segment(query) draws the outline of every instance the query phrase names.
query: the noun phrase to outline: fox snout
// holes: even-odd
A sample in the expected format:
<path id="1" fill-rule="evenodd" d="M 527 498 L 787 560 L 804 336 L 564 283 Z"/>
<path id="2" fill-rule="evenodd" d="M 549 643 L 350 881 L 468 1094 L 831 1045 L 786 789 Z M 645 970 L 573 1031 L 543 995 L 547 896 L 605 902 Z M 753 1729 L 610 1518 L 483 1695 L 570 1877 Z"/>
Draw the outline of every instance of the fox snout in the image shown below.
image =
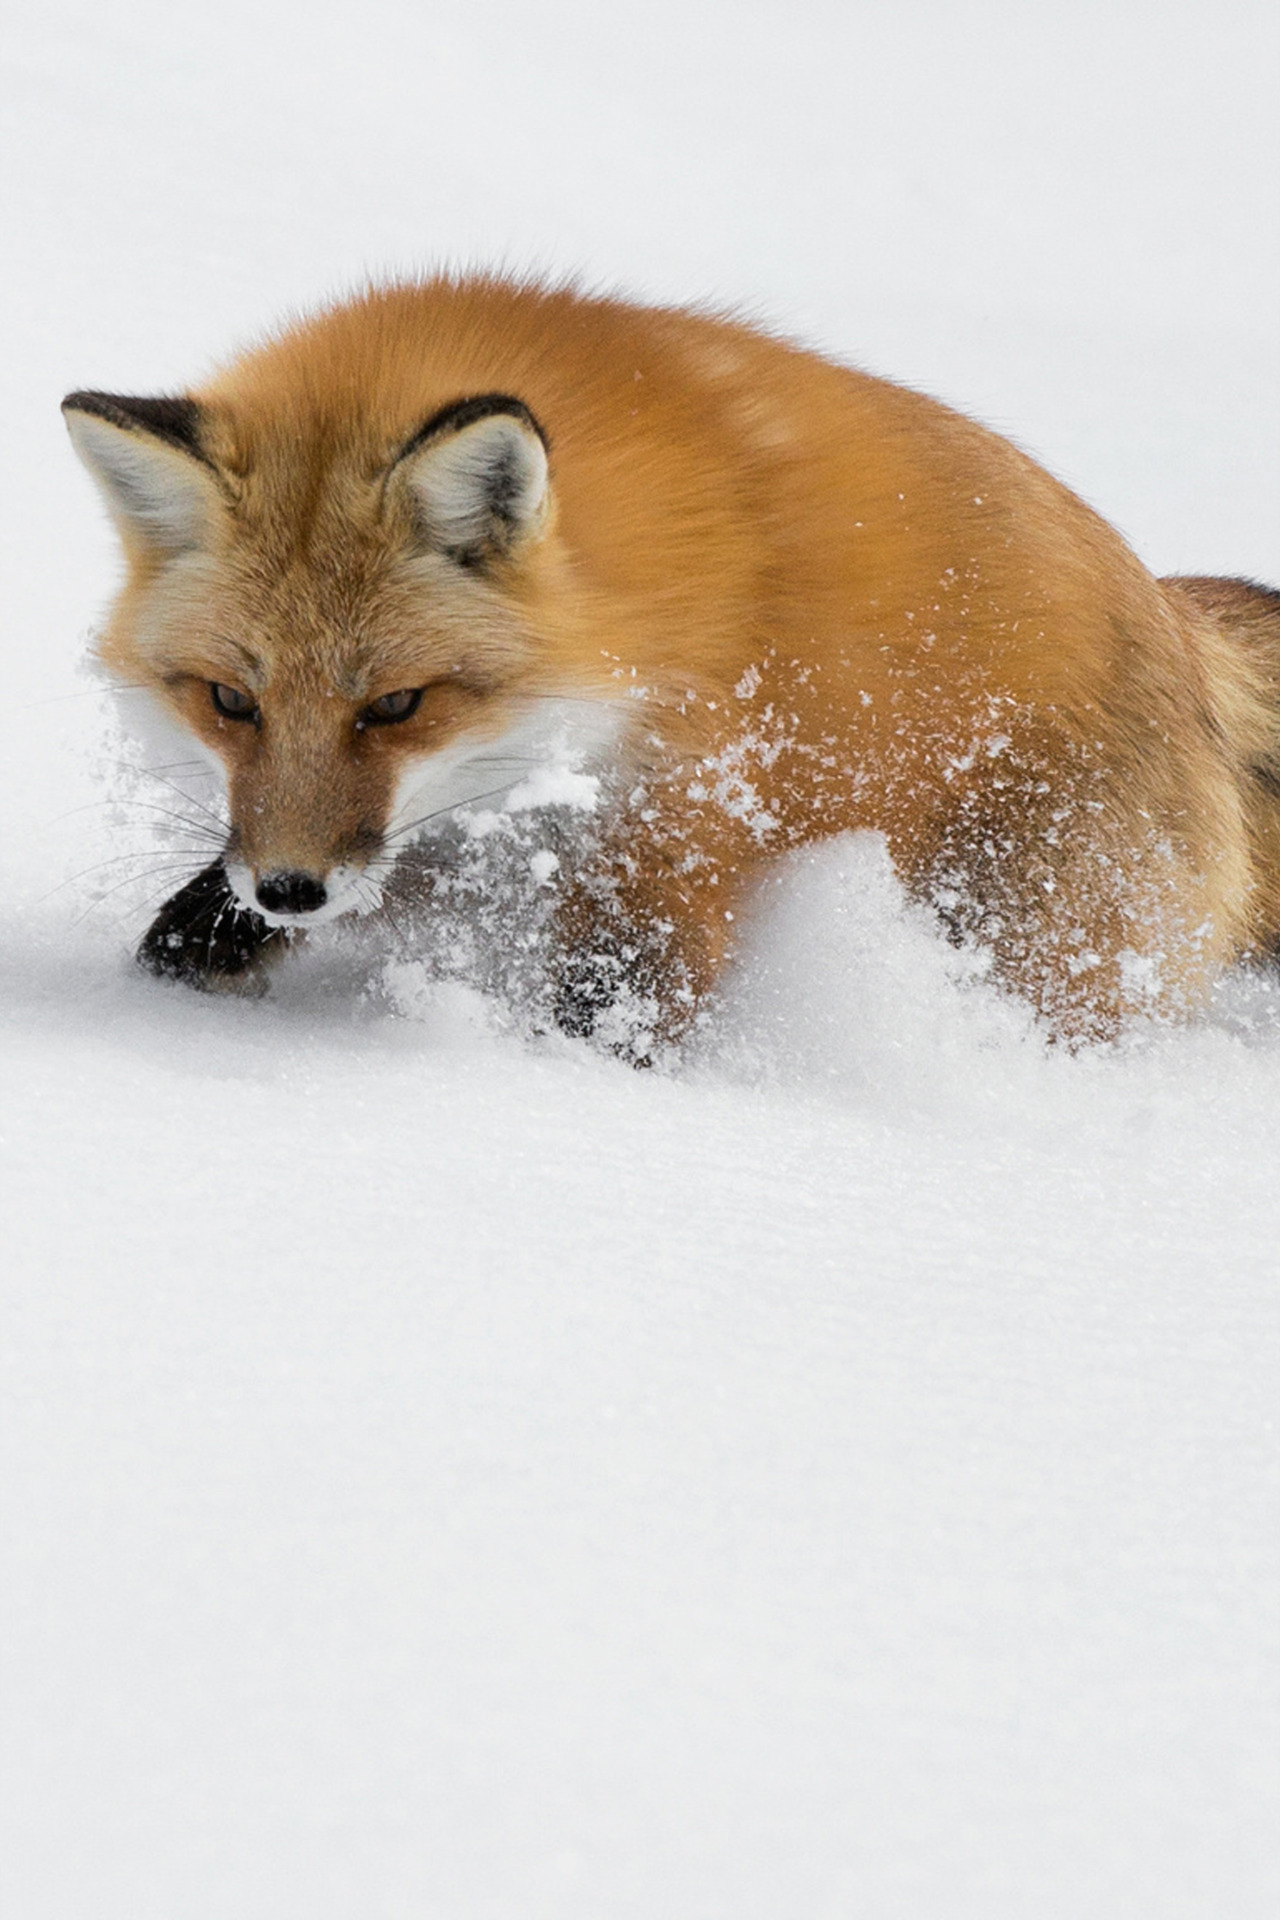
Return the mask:
<path id="1" fill-rule="evenodd" d="M 228 882 L 239 903 L 261 915 L 271 925 L 319 924 L 348 911 L 366 909 L 376 905 L 380 892 L 376 874 L 369 872 L 383 845 L 383 834 L 365 825 L 328 846 L 299 846 L 295 836 L 277 838 L 257 833 L 251 838 L 233 828 L 224 860 Z"/>
<path id="2" fill-rule="evenodd" d="M 376 868 L 384 848 L 389 795 L 379 782 L 359 781 L 339 751 L 305 756 L 265 753 L 232 770 L 228 786 L 231 826 L 224 859 L 230 887 L 241 905 L 260 914 L 272 925 L 315 924 L 376 903 L 378 892 Z"/>

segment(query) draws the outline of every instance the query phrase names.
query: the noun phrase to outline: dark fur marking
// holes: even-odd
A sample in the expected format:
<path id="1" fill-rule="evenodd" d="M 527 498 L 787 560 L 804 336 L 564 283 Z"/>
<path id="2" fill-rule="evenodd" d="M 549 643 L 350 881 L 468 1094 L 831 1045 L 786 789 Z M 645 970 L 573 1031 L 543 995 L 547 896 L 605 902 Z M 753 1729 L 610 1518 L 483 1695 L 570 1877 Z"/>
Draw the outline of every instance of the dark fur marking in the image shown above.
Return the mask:
<path id="1" fill-rule="evenodd" d="M 63 411 L 77 411 L 101 418 L 118 427 L 131 431 L 143 431 L 210 465 L 200 441 L 201 411 L 198 403 L 188 397 L 166 396 L 152 398 L 114 395 L 91 391 L 77 391 L 67 396 L 62 403 Z"/>
<path id="2" fill-rule="evenodd" d="M 514 524 L 514 506 L 519 490 L 518 474 L 515 463 L 509 455 L 505 455 L 493 463 L 487 472 L 486 500 L 492 514 L 509 528 Z"/>
<path id="3" fill-rule="evenodd" d="M 1264 763 L 1256 763 L 1249 766 L 1248 771 L 1251 776 L 1272 798 L 1280 800 L 1280 771 Z"/>
<path id="4" fill-rule="evenodd" d="M 549 438 L 539 422 L 528 407 L 519 399 L 503 393 L 488 393 L 452 402 L 437 411 L 422 425 L 396 456 L 396 464 L 417 451 L 429 441 L 447 432 L 459 432 L 482 419 L 498 415 L 515 417 L 538 436 L 545 449 L 550 450 Z"/>
<path id="5" fill-rule="evenodd" d="M 156 975 L 199 987 L 214 978 L 238 976 L 248 972 L 266 950 L 288 941 L 287 929 L 269 926 L 260 915 L 241 906 L 230 888 L 223 862 L 217 861 L 202 871 L 163 906 L 137 949 L 137 963 Z"/>

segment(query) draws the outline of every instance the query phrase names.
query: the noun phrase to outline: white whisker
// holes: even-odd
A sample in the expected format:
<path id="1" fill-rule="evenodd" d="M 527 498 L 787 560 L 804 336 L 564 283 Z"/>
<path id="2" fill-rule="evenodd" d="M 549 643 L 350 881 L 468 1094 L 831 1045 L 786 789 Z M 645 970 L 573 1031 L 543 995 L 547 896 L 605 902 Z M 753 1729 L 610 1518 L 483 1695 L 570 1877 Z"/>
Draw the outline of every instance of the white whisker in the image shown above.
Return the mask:
<path id="1" fill-rule="evenodd" d="M 477 805 L 486 800 L 493 799 L 510 790 L 514 782 L 504 782 L 503 784 L 480 793 L 454 800 L 396 829 L 394 833 L 388 833 L 386 840 L 386 849 L 396 844 L 407 844 L 407 836 L 433 821 L 469 806 Z"/>
<path id="2" fill-rule="evenodd" d="M 125 862 L 140 862 L 155 861 L 156 849 L 148 849 L 115 855 L 95 863 L 68 876 L 35 900 L 32 905 L 41 905 L 63 890 L 107 869 Z M 169 850 L 176 858 L 174 864 L 186 865 L 190 860 L 201 861 L 206 860 L 206 849 L 198 847 L 185 849 L 177 848 Z M 131 879 L 145 879 L 145 873 L 125 876 L 124 885 Z M 153 866 L 150 871 L 156 872 L 162 869 Z"/>
<path id="3" fill-rule="evenodd" d="M 165 863 L 152 868 L 149 872 L 132 874 L 96 896 L 75 919 L 72 924 L 78 926 L 90 913 L 95 911 L 122 889 L 132 885 L 138 885 L 160 874 L 167 876 L 163 886 L 155 891 L 140 903 L 144 906 L 174 885 L 175 876 L 184 875 L 191 879 L 200 870 L 199 861 L 204 856 L 198 856 L 194 861 L 190 859 Z"/>

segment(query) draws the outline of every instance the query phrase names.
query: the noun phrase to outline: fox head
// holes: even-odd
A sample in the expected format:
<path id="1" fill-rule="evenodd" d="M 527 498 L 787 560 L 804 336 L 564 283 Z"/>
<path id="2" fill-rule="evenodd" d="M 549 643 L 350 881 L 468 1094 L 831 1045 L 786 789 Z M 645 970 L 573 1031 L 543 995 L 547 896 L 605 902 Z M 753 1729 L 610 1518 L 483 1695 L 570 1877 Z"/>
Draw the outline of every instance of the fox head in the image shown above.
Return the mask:
<path id="1" fill-rule="evenodd" d="M 509 786 L 519 777 L 522 732 L 554 691 L 536 629 L 559 565 L 546 435 L 525 403 L 506 393 L 481 393 L 450 402 L 410 425 L 293 406 L 266 421 L 215 388 L 203 397 L 145 399 L 77 391 L 63 403 L 71 438 L 117 522 L 129 573 L 99 646 L 104 665 L 123 680 L 149 689 L 225 772 L 229 810 L 226 870 L 236 895 L 274 924 L 316 923 L 353 907 L 424 818 Z"/>

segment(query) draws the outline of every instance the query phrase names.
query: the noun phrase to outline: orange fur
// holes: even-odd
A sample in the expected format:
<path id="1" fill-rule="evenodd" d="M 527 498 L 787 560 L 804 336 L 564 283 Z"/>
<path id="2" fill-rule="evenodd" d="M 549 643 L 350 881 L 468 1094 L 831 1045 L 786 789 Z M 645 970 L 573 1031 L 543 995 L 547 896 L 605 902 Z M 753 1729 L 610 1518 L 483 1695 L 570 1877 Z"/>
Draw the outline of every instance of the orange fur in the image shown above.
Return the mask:
<path id="1" fill-rule="evenodd" d="M 561 912 L 566 975 L 608 953 L 658 996 L 673 1032 L 717 976 L 754 879 L 783 850 L 853 828 L 879 829 L 909 890 L 936 903 L 954 933 L 989 945 L 1000 973 L 1068 1037 L 1107 1034 L 1129 1011 L 1189 1008 L 1224 962 L 1274 945 L 1280 928 L 1280 614 L 1273 596 L 1237 583 L 1156 582 L 1106 523 L 1014 446 L 930 399 L 832 364 L 738 323 L 486 279 L 441 279 L 371 291 L 280 333 L 198 390 L 202 536 L 176 558 L 123 519 L 131 573 L 100 645 L 112 670 L 148 684 L 228 765 L 235 853 L 255 875 L 286 868 L 320 876 L 376 847 L 403 767 L 471 737 L 498 736 L 531 698 L 561 693 L 614 706 L 623 719 L 616 817 L 590 868 L 567 889 Z M 403 478 L 403 451 L 423 421 L 456 401 L 499 392 L 524 403 L 550 441 L 550 498 L 536 526 L 464 564 L 424 534 Z M 359 730 L 354 720 L 380 693 L 427 688 L 410 723 Z M 260 703 L 261 725 L 240 727 L 213 711 L 208 682 L 234 684 Z"/>

